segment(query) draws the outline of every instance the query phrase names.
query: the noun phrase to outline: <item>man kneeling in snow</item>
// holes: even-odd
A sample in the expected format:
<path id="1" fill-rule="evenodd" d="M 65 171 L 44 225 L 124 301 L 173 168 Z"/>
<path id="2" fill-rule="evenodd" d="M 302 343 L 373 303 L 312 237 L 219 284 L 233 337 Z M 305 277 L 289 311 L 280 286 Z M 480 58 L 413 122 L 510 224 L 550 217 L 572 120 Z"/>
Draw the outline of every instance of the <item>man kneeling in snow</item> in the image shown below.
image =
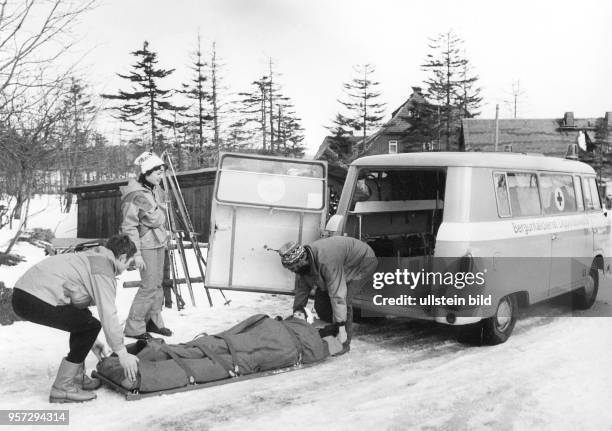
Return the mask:
<path id="1" fill-rule="evenodd" d="M 127 389 L 137 389 L 141 392 L 153 392 L 186 386 L 191 383 L 204 383 L 232 377 L 282 368 L 300 364 L 315 363 L 341 351 L 343 346 L 337 338 L 338 328 L 332 325 L 320 330 L 316 329 L 306 321 L 305 311 L 296 311 L 294 315 L 284 320 L 271 318 L 266 315 L 254 315 L 226 331 L 216 335 L 199 335 L 192 341 L 180 344 L 166 344 L 160 339 L 140 341 L 127 347 L 129 351 L 139 358 L 139 370 L 137 380 L 133 382 L 126 378 L 118 359 L 112 356 L 104 359 L 98 363 L 97 368 L 99 373 Z"/>

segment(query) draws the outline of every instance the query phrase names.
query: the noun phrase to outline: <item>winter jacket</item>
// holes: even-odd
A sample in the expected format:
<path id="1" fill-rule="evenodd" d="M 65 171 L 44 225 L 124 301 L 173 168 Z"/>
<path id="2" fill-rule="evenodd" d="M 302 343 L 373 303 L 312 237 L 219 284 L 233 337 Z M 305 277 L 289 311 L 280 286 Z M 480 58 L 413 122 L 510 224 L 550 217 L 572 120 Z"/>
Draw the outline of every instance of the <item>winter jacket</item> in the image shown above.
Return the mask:
<path id="1" fill-rule="evenodd" d="M 115 304 L 116 290 L 116 282 L 115 278 L 118 274 L 113 253 L 105 247 L 99 247 L 78 253 L 61 254 L 49 257 L 27 270 L 15 284 L 15 288 L 22 290 L 53 306 L 59 306 L 71 304 L 78 308 L 85 308 L 96 304 L 103 329 L 108 343 L 115 353 L 123 348 L 123 334 L 119 321 Z"/>
<path id="2" fill-rule="evenodd" d="M 334 236 L 317 240 L 305 246 L 309 254 L 310 266 L 308 273 L 300 274 L 295 293 L 294 310 L 302 308 L 307 304 L 309 294 L 312 288 L 316 287 L 329 293 L 333 314 L 334 322 L 345 322 L 347 318 L 347 284 L 354 280 L 361 279 L 367 275 L 369 269 L 376 265 L 376 259 L 374 251 L 365 243 L 354 238 L 342 236 Z"/>
<path id="3" fill-rule="evenodd" d="M 127 234 L 137 247 L 136 257 L 140 255 L 140 250 L 145 249 L 154 249 L 166 246 L 168 237 L 166 226 L 166 219 L 164 197 L 163 191 L 157 186 L 152 190 L 147 188 L 134 179 L 130 179 L 127 186 L 120 187 L 121 195 L 121 200 L 122 222 L 120 228 L 121 234 Z"/>
<path id="4" fill-rule="evenodd" d="M 198 384 L 228 378 L 231 372 L 243 375 L 287 367 L 302 363 L 308 364 L 323 360 L 330 355 L 327 341 L 322 339 L 315 328 L 303 320 L 291 318 L 281 321 L 272 319 L 265 315 L 254 315 L 228 330 L 214 336 L 202 335 L 187 343 L 165 345 L 162 340 L 155 339 L 144 345 L 140 344 L 129 345 L 127 350 L 139 357 L 139 391 L 144 392 L 152 392 L 186 386 L 191 375 Z M 112 357 L 103 359 L 97 366 L 99 372 L 119 384 L 125 376 L 117 358 Z"/>

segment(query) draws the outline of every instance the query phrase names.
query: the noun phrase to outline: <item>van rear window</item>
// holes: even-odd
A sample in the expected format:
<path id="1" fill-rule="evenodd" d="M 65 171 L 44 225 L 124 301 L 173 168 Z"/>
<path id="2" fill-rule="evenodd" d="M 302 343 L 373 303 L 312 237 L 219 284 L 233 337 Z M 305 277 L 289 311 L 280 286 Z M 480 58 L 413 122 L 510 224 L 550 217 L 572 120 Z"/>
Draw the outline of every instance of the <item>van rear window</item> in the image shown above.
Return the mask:
<path id="1" fill-rule="evenodd" d="M 323 166 L 310 163 L 263 159 L 255 159 L 227 155 L 222 158 L 216 194 L 217 199 L 222 202 L 248 204 L 261 206 L 316 210 L 324 209 L 325 203 L 325 171 Z"/>

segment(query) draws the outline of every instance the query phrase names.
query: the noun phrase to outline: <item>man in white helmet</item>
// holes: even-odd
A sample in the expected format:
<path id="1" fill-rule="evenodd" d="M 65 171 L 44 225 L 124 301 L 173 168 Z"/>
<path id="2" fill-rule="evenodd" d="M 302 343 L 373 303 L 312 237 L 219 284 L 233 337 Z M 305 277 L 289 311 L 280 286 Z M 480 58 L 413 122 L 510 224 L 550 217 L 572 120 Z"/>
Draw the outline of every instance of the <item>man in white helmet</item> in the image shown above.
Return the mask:
<path id="1" fill-rule="evenodd" d="M 293 311 L 303 310 L 308 301 L 310 291 L 315 287 L 315 309 L 321 319 L 333 323 L 338 326 L 339 332 L 338 337 L 344 346 L 344 352 L 349 351 L 352 334 L 352 300 L 359 291 L 372 281 L 372 275 L 375 271 L 378 263 L 374 252 L 367 244 L 352 237 L 335 236 L 320 239 L 303 246 L 293 242 L 286 243 L 279 250 L 282 265 L 298 275 L 298 285 L 295 292 Z"/>
<path id="2" fill-rule="evenodd" d="M 133 301 L 124 330 L 126 336 L 138 339 L 151 339 L 150 331 L 166 336 L 172 336 L 172 331 L 165 327 L 161 314 L 163 302 L 163 267 L 168 238 L 164 193 L 159 186 L 163 178 L 165 166 L 163 160 L 154 153 L 148 151 L 141 154 L 135 161 L 139 171 L 139 178 L 130 180 L 127 186 L 121 187 L 121 209 L 123 218 L 120 228 L 121 233 L 128 235 L 135 244 L 137 251 L 134 257 L 134 262 L 141 274 L 141 285 Z"/>

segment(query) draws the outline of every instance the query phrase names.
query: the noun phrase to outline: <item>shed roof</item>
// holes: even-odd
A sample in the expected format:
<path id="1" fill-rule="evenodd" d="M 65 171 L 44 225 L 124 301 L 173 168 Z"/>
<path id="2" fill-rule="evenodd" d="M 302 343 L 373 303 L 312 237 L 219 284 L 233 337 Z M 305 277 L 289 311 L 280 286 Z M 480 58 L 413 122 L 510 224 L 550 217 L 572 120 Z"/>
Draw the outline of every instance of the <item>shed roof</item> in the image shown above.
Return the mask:
<path id="1" fill-rule="evenodd" d="M 76 193 L 96 191 L 112 190 L 127 184 L 128 180 L 127 178 L 125 179 L 121 179 L 109 181 L 94 183 L 67 188 L 66 191 L 72 193 Z M 199 177 L 207 177 L 214 178 L 217 168 L 202 168 L 200 169 L 185 171 L 176 173 L 176 177 L 180 179 L 183 178 L 185 179 Z"/>

